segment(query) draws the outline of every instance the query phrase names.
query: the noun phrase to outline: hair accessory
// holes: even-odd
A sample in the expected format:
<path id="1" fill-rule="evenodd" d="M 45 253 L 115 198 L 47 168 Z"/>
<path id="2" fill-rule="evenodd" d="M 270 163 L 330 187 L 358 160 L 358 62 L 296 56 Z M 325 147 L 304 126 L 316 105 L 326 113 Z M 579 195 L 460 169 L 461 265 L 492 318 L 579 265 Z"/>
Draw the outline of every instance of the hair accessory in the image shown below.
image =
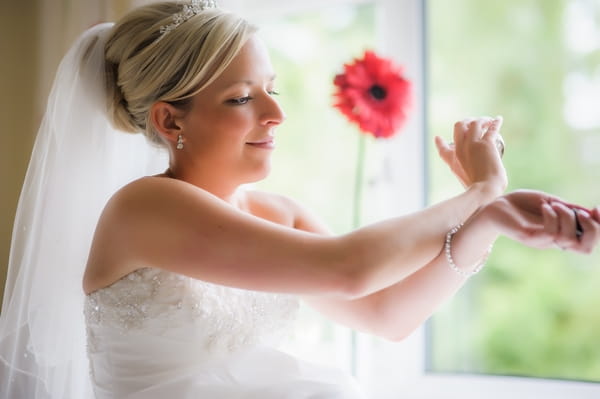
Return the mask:
<path id="1" fill-rule="evenodd" d="M 162 39 L 164 35 L 177 28 L 179 25 L 188 20 L 202 11 L 209 8 L 217 8 L 216 0 L 191 0 L 191 4 L 185 4 L 182 11 L 173 15 L 173 23 L 166 25 L 160 27 L 160 33 L 161 35 L 158 40 Z"/>
<path id="2" fill-rule="evenodd" d="M 445 253 L 448 264 L 451 269 L 458 274 L 465 277 L 469 277 L 478 273 L 482 269 L 490 254 L 493 246 L 491 244 L 487 251 L 483 258 L 480 262 L 474 269 L 470 271 L 466 271 L 459 268 L 455 264 L 451 254 L 451 247 L 452 237 L 462 228 L 463 224 L 461 223 L 450 230 L 446 235 L 445 243 L 444 248 Z"/>
<path id="3" fill-rule="evenodd" d="M 181 134 L 179 134 L 177 139 L 177 143 L 176 148 L 178 150 L 182 150 L 184 147 L 183 139 L 183 135 Z"/>

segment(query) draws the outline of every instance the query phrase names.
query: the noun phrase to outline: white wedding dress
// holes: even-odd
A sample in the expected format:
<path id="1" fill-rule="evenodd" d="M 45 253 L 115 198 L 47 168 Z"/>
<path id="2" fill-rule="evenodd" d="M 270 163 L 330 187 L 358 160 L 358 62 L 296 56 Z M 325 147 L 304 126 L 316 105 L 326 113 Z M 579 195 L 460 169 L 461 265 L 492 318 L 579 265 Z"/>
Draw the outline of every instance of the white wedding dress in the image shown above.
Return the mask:
<path id="1" fill-rule="evenodd" d="M 292 324 L 298 303 L 293 297 L 218 286 L 158 269 L 142 268 L 85 297 L 80 286 L 95 226 L 107 201 L 120 187 L 142 176 L 160 173 L 167 165 L 166 153 L 149 145 L 141 135 L 127 135 L 112 128 L 106 116 L 104 46 L 113 24 L 107 23 L 92 27 L 82 34 L 63 59 L 57 73 L 29 166 L 15 219 L 8 274 L 0 318 L 0 398 L 55 399 L 91 399 L 94 393 L 98 399 L 142 398 L 147 399 L 354 399 L 362 397 L 352 378 L 341 373 L 306 363 L 276 350 L 278 340 Z"/>
<path id="2" fill-rule="evenodd" d="M 94 292 L 86 297 L 84 309 L 87 328 L 88 352 L 92 383 L 97 399 L 119 398 L 170 399 L 198 398 L 233 399 L 351 399 L 363 398 L 354 380 L 340 372 L 309 364 L 273 348 L 291 327 L 298 309 L 298 300 L 292 296 L 251 291 L 212 284 L 159 269 L 143 268 L 129 274 L 110 286 Z"/>

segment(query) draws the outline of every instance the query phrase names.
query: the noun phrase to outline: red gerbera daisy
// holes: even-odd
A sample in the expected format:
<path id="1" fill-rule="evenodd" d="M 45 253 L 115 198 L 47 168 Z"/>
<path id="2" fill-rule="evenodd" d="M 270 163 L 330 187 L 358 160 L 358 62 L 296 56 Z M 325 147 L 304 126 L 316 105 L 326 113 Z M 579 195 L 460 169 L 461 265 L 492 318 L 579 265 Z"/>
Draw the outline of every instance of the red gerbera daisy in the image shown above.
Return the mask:
<path id="1" fill-rule="evenodd" d="M 356 123 L 363 132 L 371 134 L 377 138 L 389 138 L 396 133 L 405 120 L 407 108 L 410 101 L 410 82 L 403 77 L 401 68 L 393 64 L 391 60 L 379 57 L 371 50 L 365 52 L 362 59 L 355 59 L 353 63 L 344 65 L 344 73 L 335 76 L 334 83 L 337 89 L 334 95 L 337 102 L 333 105 L 340 110 L 350 121 Z"/>

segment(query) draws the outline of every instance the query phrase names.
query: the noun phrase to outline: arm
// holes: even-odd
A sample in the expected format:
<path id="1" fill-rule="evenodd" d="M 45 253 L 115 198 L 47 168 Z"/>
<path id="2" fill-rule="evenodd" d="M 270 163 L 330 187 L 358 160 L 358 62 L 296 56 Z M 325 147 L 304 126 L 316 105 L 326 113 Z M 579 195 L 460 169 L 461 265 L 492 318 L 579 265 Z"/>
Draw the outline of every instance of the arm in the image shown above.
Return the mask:
<path id="1" fill-rule="evenodd" d="M 257 290 L 314 295 L 330 295 L 348 298 L 365 296 L 402 280 L 436 256 L 438 238 L 444 234 L 447 226 L 498 194 L 506 185 L 505 173 L 492 140 L 494 130 L 492 126 L 482 135 L 484 121 L 478 120 L 455 125 L 456 149 L 467 155 L 463 166 L 474 188 L 442 205 L 426 209 L 418 213 L 381 222 L 338 237 L 325 237 L 284 227 L 241 212 L 207 192 L 184 182 L 161 178 L 140 179 L 121 190 L 111 199 L 100 220 L 90 255 L 96 262 L 116 268 L 123 275 L 141 266 L 153 266 L 219 284 Z"/>
<path id="2" fill-rule="evenodd" d="M 187 183 L 170 179 L 149 177 L 134 182 L 117 193 L 109 202 L 99 222 L 90 256 L 100 264 L 117 265 L 123 276 L 141 265 L 161 268 L 210 282 L 242 288 L 266 291 L 351 298 L 365 296 L 392 284 L 413 273 L 417 267 L 431 260 L 439 250 L 437 242 L 445 230 L 445 225 L 453 222 L 453 217 L 442 215 L 462 206 L 465 213 L 476 207 L 483 194 L 474 188 L 447 202 L 412 215 L 390 219 L 341 236 L 325 236 L 278 225 L 240 211 L 203 190 Z"/>
<path id="3" fill-rule="evenodd" d="M 566 203 L 543 193 L 531 191 L 518 191 L 502 197 L 478 211 L 452 239 L 452 255 L 456 264 L 460 267 L 471 269 L 480 262 L 487 247 L 501 234 L 530 246 L 543 249 L 558 245 L 563 248 L 583 253 L 589 253 L 600 239 L 600 207 L 590 212 L 575 205 Z M 310 304 L 329 316 L 346 325 L 394 340 L 402 339 L 423 323 L 443 303 L 453 296 L 467 279 L 450 269 L 443 250 L 433 260 L 413 274 L 394 285 L 366 297 L 348 301 L 312 297 L 307 299 Z M 578 219 L 585 233 L 578 240 L 575 233 L 575 218 L 572 208 L 579 208 Z"/>
<path id="4" fill-rule="evenodd" d="M 430 317 L 440 305 L 452 297 L 468 279 L 449 268 L 443 249 L 444 239 L 439 239 L 435 258 L 420 267 L 413 273 L 395 284 L 365 297 L 351 300 L 341 300 L 336 298 L 304 297 L 307 303 L 323 314 L 347 326 L 395 341 L 403 339 Z M 481 211 L 468 221 L 465 225 L 453 238 L 452 253 L 455 263 L 471 269 L 483 259 L 487 248 L 495 241 L 497 234 L 485 221 L 485 212 Z"/>

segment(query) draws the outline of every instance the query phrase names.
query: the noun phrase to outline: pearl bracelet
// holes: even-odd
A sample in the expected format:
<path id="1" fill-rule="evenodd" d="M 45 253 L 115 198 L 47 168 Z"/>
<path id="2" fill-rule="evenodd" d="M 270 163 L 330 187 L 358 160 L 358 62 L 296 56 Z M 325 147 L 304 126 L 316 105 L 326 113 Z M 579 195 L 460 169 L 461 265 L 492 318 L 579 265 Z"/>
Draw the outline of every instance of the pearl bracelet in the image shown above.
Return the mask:
<path id="1" fill-rule="evenodd" d="M 455 272 L 460 275 L 464 277 L 469 277 L 478 273 L 484 266 L 491 252 L 492 246 L 491 244 L 487 251 L 480 263 L 471 271 L 466 271 L 461 269 L 456 266 L 452 257 L 451 250 L 451 244 L 453 236 L 463 227 L 463 222 L 450 230 L 446 235 L 445 243 L 444 248 L 445 254 L 449 267 Z"/>

